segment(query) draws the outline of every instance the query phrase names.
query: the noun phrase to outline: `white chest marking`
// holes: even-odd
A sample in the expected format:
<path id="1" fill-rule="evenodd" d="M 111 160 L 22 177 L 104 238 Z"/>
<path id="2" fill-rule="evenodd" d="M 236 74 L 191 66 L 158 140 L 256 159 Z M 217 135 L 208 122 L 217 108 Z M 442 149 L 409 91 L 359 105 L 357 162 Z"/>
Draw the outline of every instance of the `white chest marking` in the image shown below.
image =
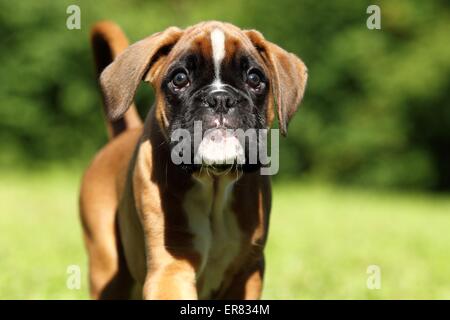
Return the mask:
<path id="1" fill-rule="evenodd" d="M 215 77 L 214 81 L 212 85 L 214 86 L 216 90 L 220 90 L 223 85 L 220 79 L 220 67 L 224 57 L 225 57 L 225 36 L 224 32 L 220 29 L 216 28 L 211 33 L 211 40 L 213 60 L 214 65 Z"/>
<path id="2" fill-rule="evenodd" d="M 231 192 L 233 187 L 233 183 L 228 177 L 220 177 L 214 192 L 213 179 L 208 176 L 203 178 L 190 190 L 186 196 L 184 205 L 188 218 L 190 230 L 194 235 L 194 243 L 195 249 L 201 254 L 201 264 L 197 273 L 198 295 L 200 299 L 209 297 L 214 291 L 219 289 L 228 268 L 239 253 L 241 244 L 241 232 L 234 213 L 230 210 L 231 198 Z"/>

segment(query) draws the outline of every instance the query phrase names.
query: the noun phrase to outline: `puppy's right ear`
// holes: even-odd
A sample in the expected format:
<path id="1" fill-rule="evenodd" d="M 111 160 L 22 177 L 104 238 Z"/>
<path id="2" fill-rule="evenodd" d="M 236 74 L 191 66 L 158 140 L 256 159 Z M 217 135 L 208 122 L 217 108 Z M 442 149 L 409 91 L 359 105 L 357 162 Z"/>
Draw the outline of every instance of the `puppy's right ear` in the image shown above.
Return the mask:
<path id="1" fill-rule="evenodd" d="M 271 75 L 271 79 L 273 79 L 272 90 L 277 106 L 277 110 L 280 130 L 283 136 L 287 136 L 287 130 L 288 124 L 296 111 L 303 97 L 308 76 L 306 67 L 302 60 L 295 55 L 286 51 L 278 46 L 264 39 L 261 33 L 255 30 L 248 30 L 243 32 L 245 32 L 266 63 Z"/>
<path id="2" fill-rule="evenodd" d="M 164 31 L 157 33 L 142 40 L 130 46 L 126 49 L 101 73 L 100 80 L 100 84 L 102 89 L 104 102 L 106 107 L 108 117 L 112 120 L 120 118 L 127 110 L 133 101 L 138 85 L 146 74 L 146 80 L 154 84 L 158 67 L 157 61 L 166 56 L 179 39 L 183 33 L 181 29 L 174 27 L 170 27 Z"/>

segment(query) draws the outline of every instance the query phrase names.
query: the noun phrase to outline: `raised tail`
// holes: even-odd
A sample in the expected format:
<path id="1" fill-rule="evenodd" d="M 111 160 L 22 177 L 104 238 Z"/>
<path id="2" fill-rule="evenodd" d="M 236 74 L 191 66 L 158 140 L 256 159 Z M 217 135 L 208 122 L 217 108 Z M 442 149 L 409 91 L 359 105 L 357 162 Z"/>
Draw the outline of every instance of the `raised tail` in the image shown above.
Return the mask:
<path id="1" fill-rule="evenodd" d="M 129 46 L 128 40 L 119 26 L 109 21 L 101 21 L 94 25 L 91 31 L 91 42 L 96 66 L 97 78 L 98 78 L 104 69 L 124 50 Z M 107 116 L 107 111 L 104 105 L 104 109 L 109 137 L 111 139 L 128 129 L 142 127 L 142 122 L 137 112 L 136 106 L 133 103 L 121 119 L 113 120 L 109 120 Z"/>

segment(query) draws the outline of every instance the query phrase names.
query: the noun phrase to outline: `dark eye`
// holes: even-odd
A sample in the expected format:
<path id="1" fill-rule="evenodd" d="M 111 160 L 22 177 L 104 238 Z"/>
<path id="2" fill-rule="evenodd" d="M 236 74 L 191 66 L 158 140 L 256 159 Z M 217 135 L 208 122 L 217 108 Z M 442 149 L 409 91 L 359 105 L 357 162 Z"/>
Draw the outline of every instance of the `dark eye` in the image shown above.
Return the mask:
<path id="1" fill-rule="evenodd" d="M 260 76 L 255 72 L 252 72 L 248 74 L 247 81 L 248 85 L 249 85 L 253 88 L 255 88 L 259 86 L 261 82 Z"/>
<path id="2" fill-rule="evenodd" d="M 175 88 L 180 89 L 185 87 L 189 84 L 189 80 L 188 76 L 185 72 L 181 71 L 181 72 L 176 73 L 172 80 L 172 82 L 175 87 Z"/>
<path id="3" fill-rule="evenodd" d="M 257 92 L 261 92 L 264 89 L 265 85 L 263 81 L 263 77 L 258 70 L 254 70 L 254 69 L 248 72 L 246 83 L 254 90 Z"/>

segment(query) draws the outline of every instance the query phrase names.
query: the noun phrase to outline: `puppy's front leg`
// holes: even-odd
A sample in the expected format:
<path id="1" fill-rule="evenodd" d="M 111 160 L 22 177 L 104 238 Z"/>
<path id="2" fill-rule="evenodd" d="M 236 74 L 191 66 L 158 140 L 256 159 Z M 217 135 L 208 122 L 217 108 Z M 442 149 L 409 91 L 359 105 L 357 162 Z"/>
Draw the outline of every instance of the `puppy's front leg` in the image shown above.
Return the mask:
<path id="1" fill-rule="evenodd" d="M 243 299 L 246 300 L 257 300 L 261 298 L 263 277 L 264 273 L 264 257 L 262 256 L 260 260 L 255 263 L 251 263 L 238 273 L 235 276 L 230 286 L 222 298 L 224 299 L 239 300 Z"/>
<path id="2" fill-rule="evenodd" d="M 132 189 L 135 194 L 130 198 L 135 199 L 135 208 L 140 221 L 135 223 L 141 225 L 145 242 L 145 272 L 142 268 L 140 273 L 143 285 L 143 299 L 197 299 L 196 278 L 196 272 L 199 266 L 200 256 L 194 249 L 188 223 L 185 214 L 179 188 L 183 183 L 180 177 L 176 176 L 166 175 L 165 167 L 158 167 L 164 164 L 163 161 L 152 161 L 152 146 L 147 138 L 143 140 L 138 149 L 133 177 Z M 160 147 L 159 156 L 164 151 Z M 162 143 L 156 143 L 159 147 Z"/>
<path id="3" fill-rule="evenodd" d="M 178 226 L 174 227 L 170 220 L 165 214 L 156 211 L 143 211 L 145 217 L 142 222 L 144 228 L 145 248 L 145 266 L 146 264 L 145 278 L 143 286 L 143 299 L 197 299 L 196 276 L 199 267 L 200 257 L 191 244 L 192 239 L 192 235 Z M 176 215 L 173 211 L 171 216 Z M 171 225 L 175 230 L 170 227 Z"/>
<path id="4" fill-rule="evenodd" d="M 173 261 L 154 269 L 150 269 L 146 278 L 143 290 L 143 298 L 147 300 L 175 300 L 186 299 L 193 300 L 198 298 L 195 279 L 195 270 L 189 262 L 184 260 L 173 260 Z"/>

